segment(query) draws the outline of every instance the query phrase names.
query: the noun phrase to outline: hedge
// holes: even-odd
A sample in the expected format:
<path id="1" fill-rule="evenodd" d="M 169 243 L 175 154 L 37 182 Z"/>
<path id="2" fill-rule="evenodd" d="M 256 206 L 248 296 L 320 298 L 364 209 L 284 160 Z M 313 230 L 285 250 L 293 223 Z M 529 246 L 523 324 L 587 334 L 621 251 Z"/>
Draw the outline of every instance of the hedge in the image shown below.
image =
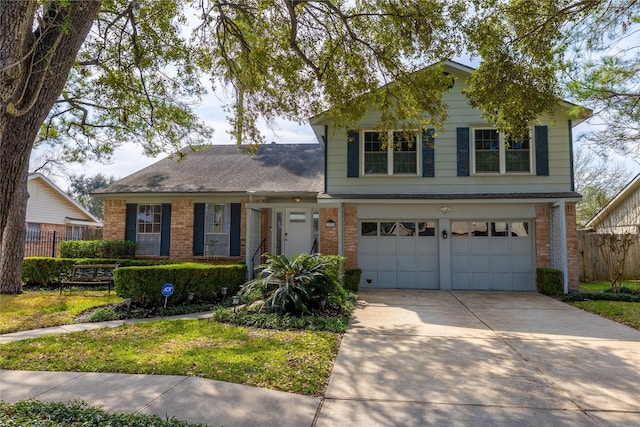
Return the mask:
<path id="1" fill-rule="evenodd" d="M 577 292 L 571 293 L 562 296 L 562 301 L 567 302 L 585 301 L 594 300 L 600 300 L 624 302 L 633 302 L 640 303 L 640 295 L 631 294 L 627 293 L 621 293 L 599 292 L 595 293 L 585 292 Z"/>
<path id="2" fill-rule="evenodd" d="M 95 258 L 63 258 L 41 257 L 26 257 L 23 262 L 22 273 L 22 281 L 25 283 L 46 286 L 52 283 L 58 283 L 63 276 L 71 276 L 73 264 L 117 264 L 122 267 L 129 266 L 146 266 L 163 264 L 175 264 L 178 262 L 172 261 L 164 261 L 129 259 Z"/>
<path id="3" fill-rule="evenodd" d="M 61 241 L 59 251 L 60 257 L 65 258 L 124 258 L 133 256 L 137 247 L 136 243 L 128 241 L 114 240 L 90 240 L 86 241 L 78 240 L 71 240 L 67 241 Z"/>
<path id="4" fill-rule="evenodd" d="M 229 296 L 236 294 L 246 279 L 246 265 L 215 265 L 195 263 L 184 263 L 182 264 L 149 266 L 137 267 L 125 267 L 116 269 L 114 273 L 115 288 L 118 295 L 124 298 L 130 298 L 134 302 L 140 304 L 159 305 L 164 304 L 165 297 L 161 294 L 162 284 L 169 283 L 173 284 L 174 292 L 168 299 L 168 304 L 177 305 L 186 302 L 189 292 L 194 293 L 194 301 L 207 302 L 218 300 L 221 296 L 221 288 L 227 287 Z"/>
<path id="5" fill-rule="evenodd" d="M 536 268 L 536 284 L 538 292 L 550 296 L 558 296 L 564 293 L 563 278 L 563 273 L 561 270 L 550 268 Z"/>
<path id="6" fill-rule="evenodd" d="M 344 273 L 343 286 L 346 290 L 358 293 L 362 270 L 358 268 L 354 268 L 352 269 L 346 269 Z"/>

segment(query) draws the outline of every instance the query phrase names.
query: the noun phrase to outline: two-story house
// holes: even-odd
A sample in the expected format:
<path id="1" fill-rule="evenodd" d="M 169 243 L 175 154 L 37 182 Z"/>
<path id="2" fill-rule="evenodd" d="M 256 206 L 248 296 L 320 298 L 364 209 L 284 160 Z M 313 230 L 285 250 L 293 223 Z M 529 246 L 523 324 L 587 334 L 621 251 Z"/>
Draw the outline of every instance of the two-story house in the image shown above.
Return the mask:
<path id="1" fill-rule="evenodd" d="M 481 112 L 471 107 L 462 92 L 471 68 L 447 61 L 446 70 L 455 77 L 455 83 L 444 99 L 450 110 L 443 129 L 390 130 L 386 136 L 376 131 L 377 111 L 369 111 L 354 130 L 336 128 L 323 114 L 309 120 L 320 144 L 265 145 L 253 156 L 234 146 L 211 146 L 187 155 L 182 162 L 165 159 L 96 192 L 105 197 L 104 238 L 138 241 L 139 255 L 214 262 L 245 261 L 250 266 L 263 251 L 292 255 L 313 252 L 345 255 L 348 266 L 363 269 L 361 288 L 467 289 L 534 291 L 536 267 L 555 267 L 564 271 L 566 287 L 577 288 L 578 265 L 575 226 L 575 204 L 581 197 L 574 191 L 572 167 L 572 123 L 568 115 L 572 105 L 559 101 L 554 114 L 532 125 L 528 136 L 513 142 L 481 119 Z"/>

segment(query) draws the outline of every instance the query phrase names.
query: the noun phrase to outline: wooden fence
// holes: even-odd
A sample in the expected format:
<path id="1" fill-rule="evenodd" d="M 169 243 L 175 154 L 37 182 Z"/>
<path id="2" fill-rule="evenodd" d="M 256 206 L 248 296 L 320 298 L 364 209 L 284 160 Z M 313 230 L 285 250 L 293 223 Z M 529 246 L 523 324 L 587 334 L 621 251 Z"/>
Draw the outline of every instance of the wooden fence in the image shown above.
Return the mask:
<path id="1" fill-rule="evenodd" d="M 580 271 L 580 281 L 587 282 L 608 280 L 607 265 L 601 254 L 599 246 L 602 244 L 602 237 L 596 233 L 582 230 L 577 231 L 579 255 Z M 632 244 L 627 254 L 624 271 L 624 279 L 640 278 L 640 235 L 634 235 Z"/>

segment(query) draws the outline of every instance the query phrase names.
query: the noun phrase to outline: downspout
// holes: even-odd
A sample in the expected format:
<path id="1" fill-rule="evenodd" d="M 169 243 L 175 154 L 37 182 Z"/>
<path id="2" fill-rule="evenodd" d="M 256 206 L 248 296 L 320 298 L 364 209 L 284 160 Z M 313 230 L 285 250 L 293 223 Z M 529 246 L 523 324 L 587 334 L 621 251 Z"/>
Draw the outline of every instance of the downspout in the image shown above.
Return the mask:
<path id="1" fill-rule="evenodd" d="M 574 157 L 573 144 L 572 120 L 568 120 L 569 147 L 570 155 L 570 165 L 571 181 L 570 179 L 571 187 L 571 191 L 575 191 Z"/>
<path id="2" fill-rule="evenodd" d="M 326 195 L 327 191 L 327 180 L 328 158 L 328 125 L 324 125 L 324 133 L 323 137 L 324 145 L 324 192 Z"/>
<path id="3" fill-rule="evenodd" d="M 343 256 L 344 256 L 344 243 L 343 232 L 344 228 L 343 223 L 343 206 L 342 202 L 341 202 L 338 208 L 338 255 Z"/>
<path id="4" fill-rule="evenodd" d="M 558 202 L 558 206 L 560 210 L 560 221 L 561 249 L 560 253 L 561 259 L 561 263 L 563 274 L 563 290 L 564 294 L 568 294 L 569 277 L 568 266 L 568 244 L 567 240 L 566 217 L 566 209 L 565 200 L 563 199 Z"/>

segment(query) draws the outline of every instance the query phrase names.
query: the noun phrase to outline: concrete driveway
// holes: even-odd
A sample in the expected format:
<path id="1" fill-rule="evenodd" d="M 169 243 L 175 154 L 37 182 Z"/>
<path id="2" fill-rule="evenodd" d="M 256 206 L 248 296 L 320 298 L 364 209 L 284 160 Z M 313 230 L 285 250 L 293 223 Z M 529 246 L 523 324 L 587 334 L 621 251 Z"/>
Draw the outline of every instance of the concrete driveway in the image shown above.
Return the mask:
<path id="1" fill-rule="evenodd" d="M 324 401 L 316 420 L 317 426 L 360 425 L 411 426 L 435 425 L 512 426 L 640 426 L 640 331 L 587 313 L 539 294 L 527 293 L 381 290 L 362 290 L 359 295 L 360 301 L 350 328 L 343 339 Z"/>

